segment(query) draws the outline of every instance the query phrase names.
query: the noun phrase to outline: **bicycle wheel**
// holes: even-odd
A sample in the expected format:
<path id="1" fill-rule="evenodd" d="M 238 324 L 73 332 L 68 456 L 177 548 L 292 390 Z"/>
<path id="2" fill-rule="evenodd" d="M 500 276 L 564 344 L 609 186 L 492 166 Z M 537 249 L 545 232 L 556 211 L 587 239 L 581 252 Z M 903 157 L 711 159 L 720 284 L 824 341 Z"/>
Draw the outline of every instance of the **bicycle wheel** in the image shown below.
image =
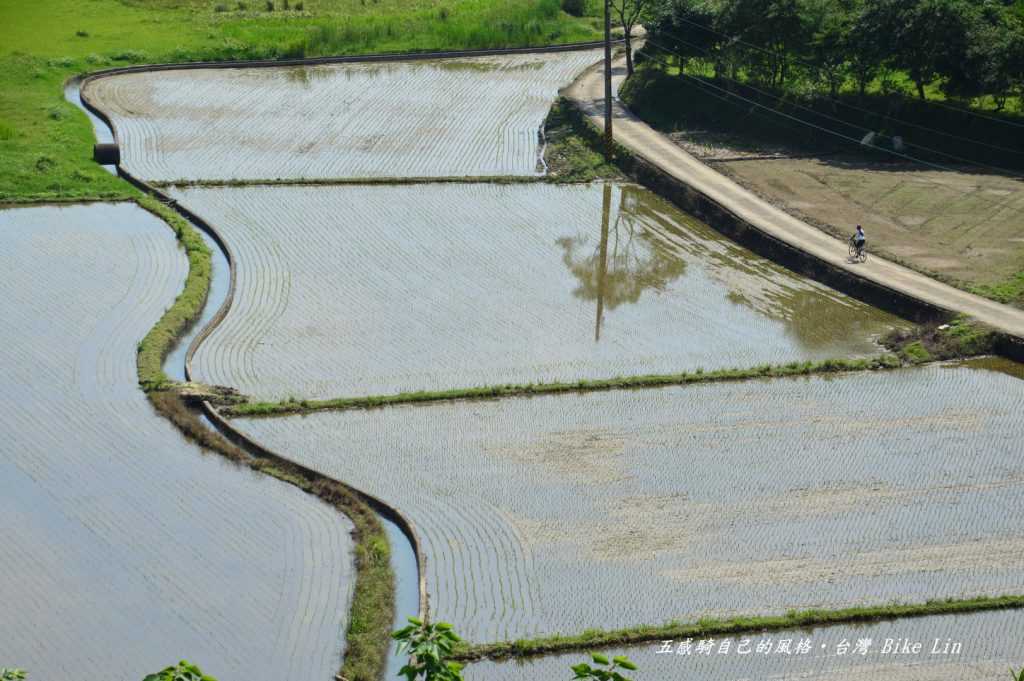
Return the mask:
<path id="1" fill-rule="evenodd" d="M 857 248 L 851 240 L 848 244 L 848 253 L 851 259 L 856 259 L 858 255 Z"/>
<path id="2" fill-rule="evenodd" d="M 868 255 L 866 249 L 862 249 L 859 253 L 857 258 L 860 263 L 864 263 L 868 260 Z"/>

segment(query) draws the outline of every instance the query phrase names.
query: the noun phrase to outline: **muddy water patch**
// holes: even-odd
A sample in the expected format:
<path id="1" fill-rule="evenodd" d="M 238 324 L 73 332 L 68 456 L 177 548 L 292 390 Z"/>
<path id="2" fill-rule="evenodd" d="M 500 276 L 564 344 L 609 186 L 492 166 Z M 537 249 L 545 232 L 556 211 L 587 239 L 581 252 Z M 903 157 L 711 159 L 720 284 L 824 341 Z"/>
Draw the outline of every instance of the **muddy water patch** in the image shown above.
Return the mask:
<path id="1" fill-rule="evenodd" d="M 1024 628 L 1024 611 L 998 611 L 959 615 L 947 615 L 855 625 L 839 625 L 729 637 L 697 638 L 689 648 L 679 646 L 685 639 L 604 650 L 605 655 L 626 655 L 640 667 L 633 677 L 639 680 L 738 681 L 757 679 L 839 681 L 1006 681 L 1010 668 L 1021 669 L 1020 639 Z M 518 661 L 480 662 L 469 665 L 465 671 L 467 681 L 519 681 L 523 679 L 557 679 L 570 677 L 569 666 L 590 659 L 585 653 L 568 653 Z M 918 644 L 917 653 L 898 654 L 882 653 L 888 649 L 911 650 Z M 698 652 L 699 641 L 711 641 L 711 652 Z M 846 654 L 839 654 L 845 641 Z"/>
<path id="2" fill-rule="evenodd" d="M 152 409 L 136 385 L 135 346 L 179 293 L 189 266 L 169 227 L 133 203 L 23 208 L 0 212 L 0 229 L 5 245 L 0 261 L 8 287 L 0 301 L 0 315 L 5 321 L 0 340 L 0 364 L 7 380 L 0 394 L 0 537 L 3 541 L 0 632 L 4 655 L 44 679 L 82 676 L 136 678 L 188 653 L 221 679 L 329 678 L 339 667 L 352 581 L 351 525 L 330 507 L 288 485 L 233 466 L 194 447 Z"/>
<path id="3" fill-rule="evenodd" d="M 731 243 L 647 191 L 634 186 L 468 185 L 301 187 L 171 188 L 171 195 L 219 228 L 237 254 L 238 293 L 230 314 L 198 351 L 194 366 L 199 380 L 233 386 L 262 399 L 322 398 L 657 373 L 869 355 L 880 351 L 873 339 L 902 321 L 770 263 Z"/>
<path id="4" fill-rule="evenodd" d="M 125 168 L 140 178 L 154 181 L 193 180 L 284 179 L 538 175 L 539 129 L 558 91 L 601 56 L 596 50 L 442 60 L 249 69 L 204 69 L 128 74 L 99 79 L 87 85 L 87 96 L 111 117 L 117 127 Z"/>
<path id="5" fill-rule="evenodd" d="M 603 627 L 616 628 L 710 615 L 763 614 L 813 607 L 838 607 L 1024 591 L 1024 567 L 1016 559 L 1024 539 L 1024 463 L 1019 456 L 1024 385 L 1015 378 L 981 369 L 934 367 L 890 372 L 516 399 L 234 421 L 237 426 L 271 448 L 295 453 L 303 463 L 380 496 L 410 516 L 423 537 L 432 612 L 478 642 Z M 794 579 L 772 579 L 782 565 Z"/>

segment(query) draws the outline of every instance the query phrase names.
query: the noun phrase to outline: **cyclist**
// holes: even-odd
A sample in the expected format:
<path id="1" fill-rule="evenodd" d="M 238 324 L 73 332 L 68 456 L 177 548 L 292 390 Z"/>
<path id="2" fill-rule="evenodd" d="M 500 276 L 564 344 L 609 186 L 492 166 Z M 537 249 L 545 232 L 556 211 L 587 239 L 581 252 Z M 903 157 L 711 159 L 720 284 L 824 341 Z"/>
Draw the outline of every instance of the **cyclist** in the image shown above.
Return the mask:
<path id="1" fill-rule="evenodd" d="M 861 225 L 857 225 L 855 234 L 850 239 L 851 243 L 855 246 L 858 257 L 862 255 L 866 244 L 866 235 Z"/>

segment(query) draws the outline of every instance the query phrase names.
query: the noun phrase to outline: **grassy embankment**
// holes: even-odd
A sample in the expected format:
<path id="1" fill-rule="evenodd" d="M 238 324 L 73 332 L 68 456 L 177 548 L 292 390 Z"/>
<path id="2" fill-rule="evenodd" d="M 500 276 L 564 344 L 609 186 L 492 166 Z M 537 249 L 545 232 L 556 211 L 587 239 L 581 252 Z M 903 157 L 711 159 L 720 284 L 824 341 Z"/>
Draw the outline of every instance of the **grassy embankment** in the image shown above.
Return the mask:
<path id="1" fill-rule="evenodd" d="M 333 506 L 354 523 L 356 581 L 346 637 L 346 649 L 341 674 L 352 681 L 375 681 L 380 678 L 385 665 L 394 610 L 394 579 L 390 564 L 390 547 L 384 530 L 376 514 L 358 494 L 343 484 L 318 476 L 312 476 L 287 462 L 256 457 L 224 438 L 221 434 L 206 427 L 193 410 L 188 407 L 162 369 L 163 360 L 186 329 L 200 314 L 208 294 L 211 274 L 211 253 L 193 227 L 170 208 L 150 197 L 139 198 L 140 205 L 164 219 L 174 230 L 188 256 L 190 266 L 183 291 L 138 346 L 137 365 L 139 381 L 157 411 L 172 422 L 188 437 L 204 448 L 214 451 L 235 462 L 292 484 Z"/>
<path id="2" fill-rule="evenodd" d="M 899 618 L 963 613 L 1024 607 L 1024 595 L 1008 595 L 997 597 L 981 597 L 966 599 L 934 600 L 916 604 L 894 604 L 830 610 L 818 609 L 789 612 L 783 615 L 740 617 L 728 619 L 702 619 L 692 623 L 672 622 L 659 626 L 645 626 L 608 631 L 592 629 L 575 636 L 555 635 L 541 638 L 477 645 L 466 645 L 457 651 L 456 658 L 462 661 L 547 654 L 563 651 L 584 650 L 656 641 L 765 632 L 828 625 L 871 622 Z"/>
<path id="3" fill-rule="evenodd" d="M 195 412 L 187 406 L 161 368 L 164 359 L 182 333 L 201 311 L 209 289 L 211 266 L 211 254 L 193 227 L 168 207 L 147 196 L 139 201 L 142 206 L 163 218 L 171 225 L 189 257 L 190 267 L 183 292 L 139 345 L 137 364 L 139 380 L 154 407 L 196 443 L 231 460 L 294 485 L 332 505 L 351 520 L 354 526 L 353 537 L 356 549 L 356 581 L 346 637 L 346 650 L 341 674 L 350 680 L 373 681 L 381 677 L 388 649 L 389 634 L 393 624 L 394 580 L 390 565 L 390 548 L 385 532 L 376 514 L 359 495 L 344 485 L 325 478 L 309 475 L 299 468 L 282 461 L 264 459 L 251 455 L 202 423 Z"/>
<path id="4" fill-rule="evenodd" d="M 947 324 L 934 324 L 916 327 L 912 329 L 896 329 L 883 339 L 883 344 L 892 351 L 906 364 L 921 364 L 929 362 L 978 356 L 994 353 L 999 342 L 999 333 L 984 325 L 959 316 Z"/>
<path id="5" fill-rule="evenodd" d="M 579 392 L 587 392 L 759 379 L 833 374 L 843 372 L 874 371 L 900 368 L 904 364 L 894 354 L 885 354 L 878 357 L 862 359 L 832 359 L 814 362 L 795 362 L 779 365 L 766 364 L 754 367 L 705 371 L 701 369 L 674 374 L 643 375 L 605 379 L 587 379 L 571 382 L 509 384 L 437 391 L 406 392 L 397 394 L 321 400 L 307 400 L 291 399 L 281 402 L 247 402 L 226 406 L 221 412 L 227 417 L 270 416 L 328 410 L 365 409 L 396 405 L 471 399 L 488 399 Z"/>
<path id="6" fill-rule="evenodd" d="M 606 162 L 602 152 L 587 141 L 587 132 L 586 125 L 578 115 L 574 115 L 575 108 L 563 98 L 553 104 L 545 122 L 544 131 L 547 147 L 544 155 L 548 168 L 548 172 L 544 179 L 550 182 L 566 183 L 571 182 L 588 182 L 601 179 L 623 180 L 627 178 L 614 164 Z"/>
<path id="7" fill-rule="evenodd" d="M 0 0 L 0 203 L 87 199 L 136 198 L 138 193 L 91 161 L 92 130 L 85 115 L 63 99 L 63 84 L 70 76 L 111 67 L 152 62 L 296 57 L 398 51 L 417 51 L 539 45 L 600 38 L 596 17 L 575 18 L 561 11 L 557 0 L 451 0 L 443 5 L 421 0 L 307 0 L 300 5 L 292 0 L 287 11 L 282 0 L 275 0 L 273 12 L 264 1 L 164 0 L 52 0 L 42 3 Z"/>
<path id="8" fill-rule="evenodd" d="M 1024 267 L 1014 238 L 1021 225 L 1013 207 L 1022 205 L 1013 177 L 1024 173 L 1024 144 L 1006 132 L 1024 124 L 1024 115 L 987 111 L 982 118 L 911 99 L 897 100 L 877 92 L 863 98 L 848 92 L 838 98 L 848 107 L 801 91 L 757 91 L 740 82 L 718 81 L 693 66 L 686 73 L 701 80 L 678 76 L 678 68 L 652 60 L 641 65 L 619 94 L 632 110 L 657 129 L 668 132 L 698 131 L 693 143 L 703 146 L 709 133 L 727 140 L 722 144 L 741 153 L 763 149 L 786 150 L 792 157 L 813 156 L 807 160 L 766 160 L 714 165 L 718 170 L 833 235 L 845 239 L 855 222 L 864 222 L 874 237 L 869 247 L 885 257 L 956 287 L 1005 303 L 1024 308 Z M 848 140 L 860 140 L 867 129 L 902 138 L 910 145 L 904 153 L 940 167 L 916 164 Z M 717 86 L 761 105 L 763 109 L 723 94 Z M 1011 169 L 1000 174 L 988 166 Z M 951 157 L 971 160 L 974 166 Z"/>

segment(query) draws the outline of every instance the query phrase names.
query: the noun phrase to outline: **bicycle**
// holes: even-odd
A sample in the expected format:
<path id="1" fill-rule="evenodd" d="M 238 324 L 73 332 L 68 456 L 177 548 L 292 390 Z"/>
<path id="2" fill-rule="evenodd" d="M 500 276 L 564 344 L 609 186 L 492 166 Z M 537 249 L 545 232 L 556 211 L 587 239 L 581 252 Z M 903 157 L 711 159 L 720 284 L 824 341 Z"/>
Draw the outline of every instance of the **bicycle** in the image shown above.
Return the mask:
<path id="1" fill-rule="evenodd" d="M 853 236 L 849 240 L 848 250 L 851 262 L 856 262 L 863 263 L 867 261 L 866 244 L 858 246 Z"/>

